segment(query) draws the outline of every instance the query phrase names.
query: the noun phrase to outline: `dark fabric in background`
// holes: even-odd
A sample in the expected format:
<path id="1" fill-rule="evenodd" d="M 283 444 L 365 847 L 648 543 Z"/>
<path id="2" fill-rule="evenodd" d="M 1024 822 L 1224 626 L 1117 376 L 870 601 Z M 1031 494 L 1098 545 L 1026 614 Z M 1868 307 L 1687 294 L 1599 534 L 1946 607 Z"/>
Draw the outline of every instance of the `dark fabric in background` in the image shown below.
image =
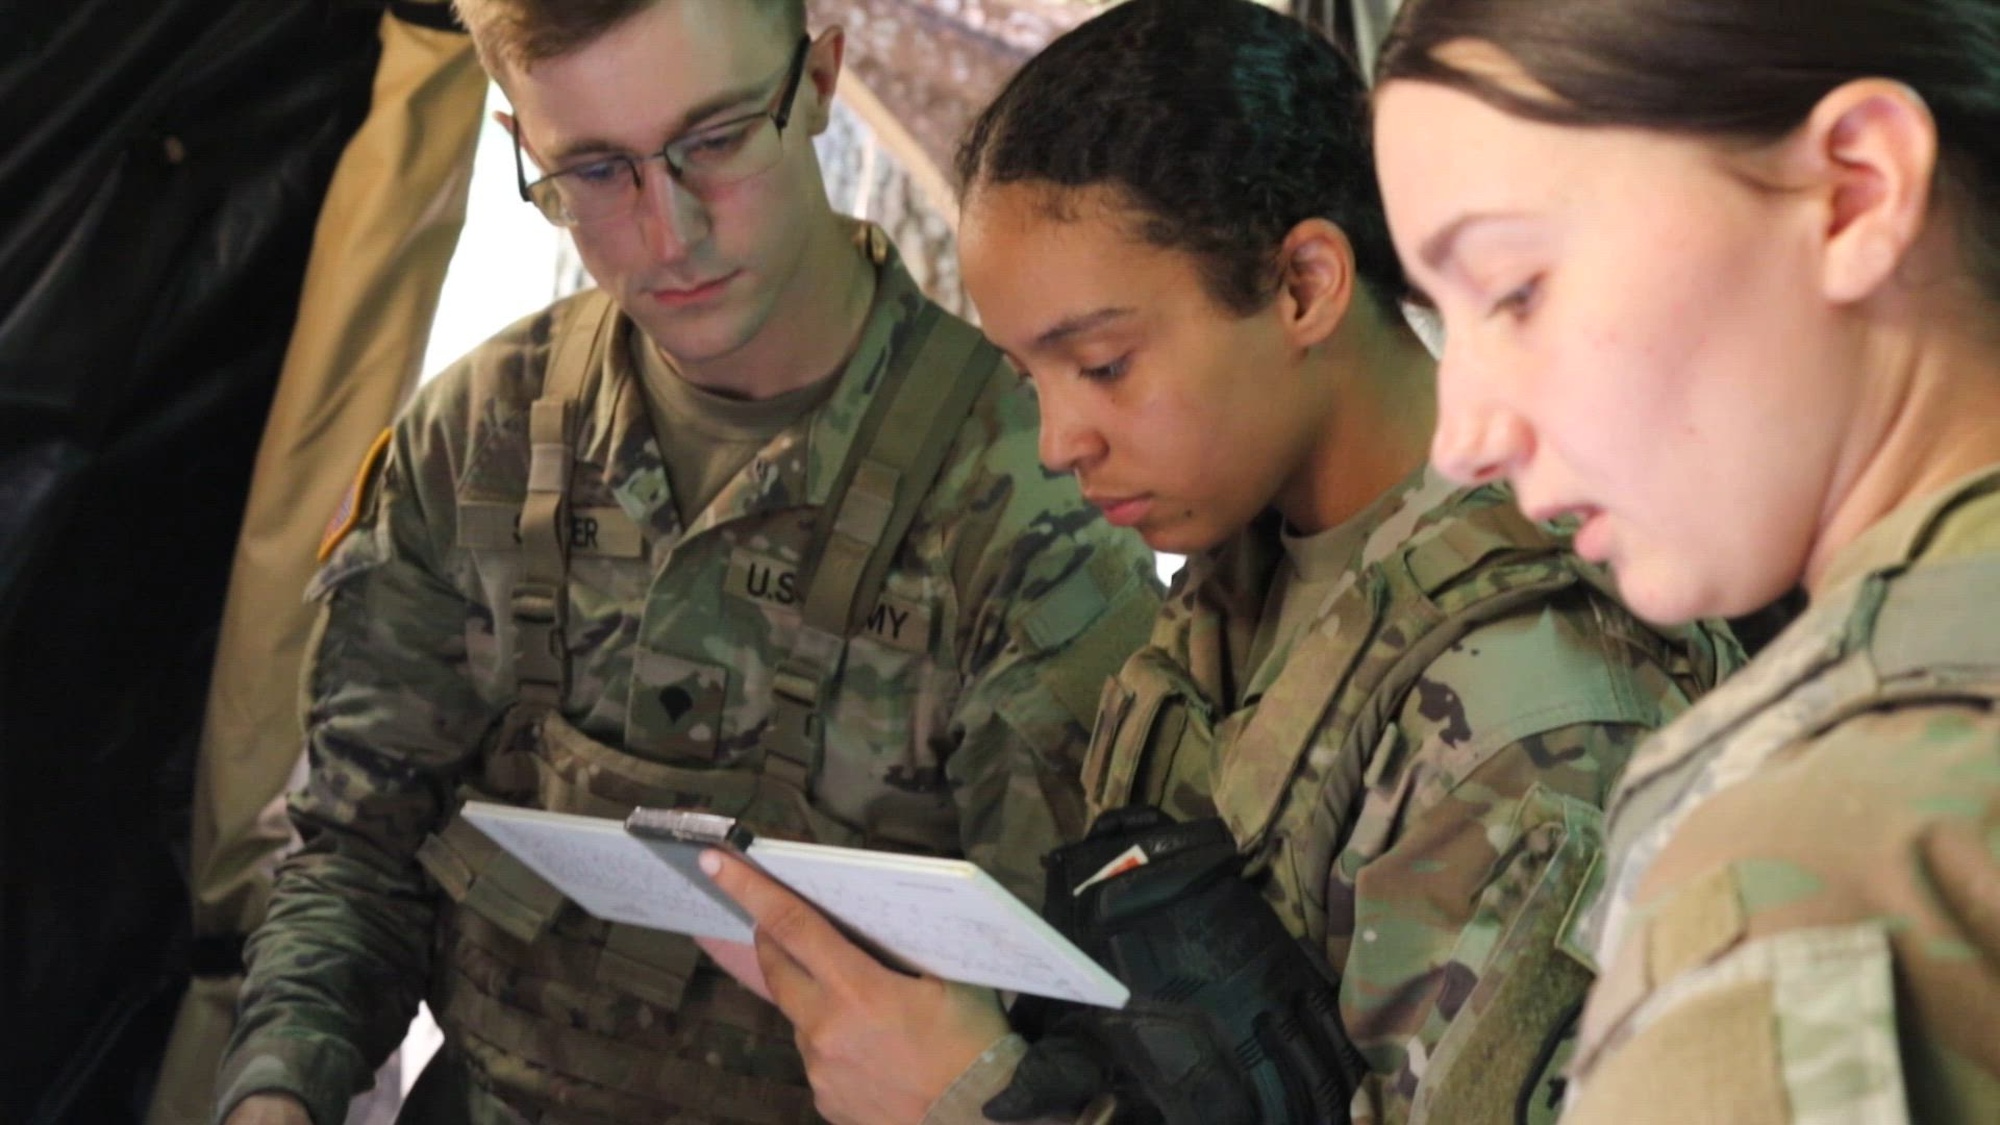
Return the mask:
<path id="1" fill-rule="evenodd" d="M 7 1048 L 0 1052 L 0 1121 L 111 1124 L 140 1120 L 190 959 L 184 864 L 194 754 L 222 601 L 253 460 L 290 331 L 319 204 L 341 150 L 367 111 L 380 7 L 316 0 L 85 0 L 71 5 L 0 0 L 0 1004 Z"/>

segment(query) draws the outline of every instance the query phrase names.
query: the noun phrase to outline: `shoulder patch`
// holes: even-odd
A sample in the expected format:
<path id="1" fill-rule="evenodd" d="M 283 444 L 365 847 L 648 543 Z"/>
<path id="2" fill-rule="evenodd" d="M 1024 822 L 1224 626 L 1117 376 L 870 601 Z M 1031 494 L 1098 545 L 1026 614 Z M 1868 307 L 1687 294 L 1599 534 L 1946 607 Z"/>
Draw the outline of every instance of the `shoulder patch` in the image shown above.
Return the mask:
<path id="1" fill-rule="evenodd" d="M 364 456 L 354 479 L 340 501 L 326 527 L 317 550 L 317 562 L 324 564 L 346 537 L 359 523 L 365 508 L 364 501 L 386 459 L 392 437 L 392 429 L 385 428 L 375 439 Z"/>

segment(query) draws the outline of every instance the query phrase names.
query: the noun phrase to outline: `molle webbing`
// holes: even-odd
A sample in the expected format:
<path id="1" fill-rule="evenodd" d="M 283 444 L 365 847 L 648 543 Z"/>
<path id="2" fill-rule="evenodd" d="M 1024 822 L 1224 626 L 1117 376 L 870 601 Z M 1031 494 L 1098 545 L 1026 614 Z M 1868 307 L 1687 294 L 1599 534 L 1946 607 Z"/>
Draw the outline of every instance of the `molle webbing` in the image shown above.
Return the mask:
<path id="1" fill-rule="evenodd" d="M 453 902 L 474 913 L 522 943 L 531 943 L 540 938 L 568 901 L 556 888 L 463 819 L 454 815 L 441 829 L 423 839 L 415 858 Z"/>
<path id="2" fill-rule="evenodd" d="M 679 766 L 642 759 L 591 739 L 559 715 L 550 713 L 541 716 L 531 732 L 534 749 L 499 747 L 495 759 L 521 758 L 536 780 L 530 802 L 536 807 L 621 819 L 639 805 L 666 807 L 695 805 L 754 824 L 761 834 L 840 845 L 861 845 L 866 837 L 812 806 L 804 790 L 768 773 Z"/>
<path id="3" fill-rule="evenodd" d="M 1210 700 L 1188 672 L 1162 649 L 1146 647 L 1133 654 L 1103 688 L 1082 779 L 1092 820 L 1107 810 L 1128 805 L 1136 799 L 1151 800 L 1157 795 L 1135 793 L 1150 753 L 1180 754 L 1188 752 L 1187 740 L 1198 740 L 1197 753 L 1212 752 L 1216 715 Z"/>
<path id="4" fill-rule="evenodd" d="M 485 1075 L 511 1085 L 530 1079 L 528 1072 L 542 1069 L 534 1060 L 553 1056 L 561 1060 L 557 1104 L 535 1114 L 545 1121 L 562 1122 L 569 1112 L 620 1121 L 683 1121 L 733 1125 L 807 1125 L 820 1120 L 813 1111 L 813 1095 L 802 1074 L 766 1075 L 737 1074 L 648 1044 L 643 1037 L 633 1040 L 555 1024 L 546 1017 L 515 1008 L 460 976 L 448 986 L 461 1048 Z M 720 1036 L 736 1029 L 710 1023 Z M 692 1041 L 678 1045 L 682 1051 L 700 1046 Z M 769 1033 L 784 1036 L 780 1026 Z"/>
<path id="5" fill-rule="evenodd" d="M 455 818 L 424 844 L 420 859 L 454 901 L 439 914 L 441 963 L 430 1000 L 441 1024 L 462 1048 L 479 1084 L 535 1120 L 563 1121 L 580 1112 L 609 1119 L 776 1125 L 816 1119 L 791 1034 L 778 1012 L 704 961 L 687 936 L 590 918 L 462 818 Z M 730 809 L 790 835 L 848 840 L 844 829 L 810 807 L 802 792 L 753 773 L 678 768 L 633 757 L 589 739 L 554 712 L 523 701 L 513 709 L 534 722 L 502 725 L 513 740 L 494 749 L 494 759 L 514 763 L 505 773 L 535 777 L 533 790 L 512 795 L 543 808 L 619 816 L 636 804 L 699 804 Z"/>

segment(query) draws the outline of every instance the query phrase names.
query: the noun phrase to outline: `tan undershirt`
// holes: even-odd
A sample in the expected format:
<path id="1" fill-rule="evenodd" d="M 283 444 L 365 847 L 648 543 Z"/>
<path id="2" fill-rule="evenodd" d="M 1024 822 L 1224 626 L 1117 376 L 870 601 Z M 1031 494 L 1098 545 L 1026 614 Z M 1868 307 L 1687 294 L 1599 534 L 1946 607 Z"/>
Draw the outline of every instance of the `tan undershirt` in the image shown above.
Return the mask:
<path id="1" fill-rule="evenodd" d="M 1263 614 L 1244 669 L 1249 675 L 1240 681 L 1258 692 L 1273 680 L 1298 639 L 1340 579 L 1357 565 L 1360 550 L 1376 521 L 1358 517 L 1312 535 L 1294 535 L 1288 527 L 1280 534 L 1286 558 L 1277 566 L 1264 606 Z M 1266 668 L 1267 663 L 1275 662 L 1278 667 Z"/>
<path id="2" fill-rule="evenodd" d="M 633 358 L 682 526 L 690 526 L 740 470 L 774 437 L 827 400 L 838 384 L 841 368 L 810 384 L 766 400 L 736 399 L 701 388 L 682 378 L 656 346 L 640 331 L 630 335 Z"/>

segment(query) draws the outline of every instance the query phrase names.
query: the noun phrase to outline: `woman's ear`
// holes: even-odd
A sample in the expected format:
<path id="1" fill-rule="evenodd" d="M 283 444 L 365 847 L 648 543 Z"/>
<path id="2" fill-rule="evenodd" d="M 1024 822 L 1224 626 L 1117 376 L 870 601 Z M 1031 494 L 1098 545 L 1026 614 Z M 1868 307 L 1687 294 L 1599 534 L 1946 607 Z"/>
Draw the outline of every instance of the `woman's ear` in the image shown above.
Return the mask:
<path id="1" fill-rule="evenodd" d="M 1320 217 L 1301 221 L 1287 235 L 1279 251 L 1280 280 L 1279 305 L 1285 329 L 1294 346 L 1303 349 L 1315 347 L 1330 337 L 1343 321 L 1353 299 L 1356 280 L 1353 249 L 1341 227 Z"/>
<path id="2" fill-rule="evenodd" d="M 1807 185 L 1820 202 L 1825 217 L 1821 248 L 1822 291 L 1829 300 L 1848 304 L 1868 298 L 1891 279 L 1922 232 L 1929 215 L 1938 157 L 1938 133 L 1934 118 L 1920 95 L 1899 81 L 1873 78 L 1846 83 L 1823 98 L 1793 142 Z"/>

